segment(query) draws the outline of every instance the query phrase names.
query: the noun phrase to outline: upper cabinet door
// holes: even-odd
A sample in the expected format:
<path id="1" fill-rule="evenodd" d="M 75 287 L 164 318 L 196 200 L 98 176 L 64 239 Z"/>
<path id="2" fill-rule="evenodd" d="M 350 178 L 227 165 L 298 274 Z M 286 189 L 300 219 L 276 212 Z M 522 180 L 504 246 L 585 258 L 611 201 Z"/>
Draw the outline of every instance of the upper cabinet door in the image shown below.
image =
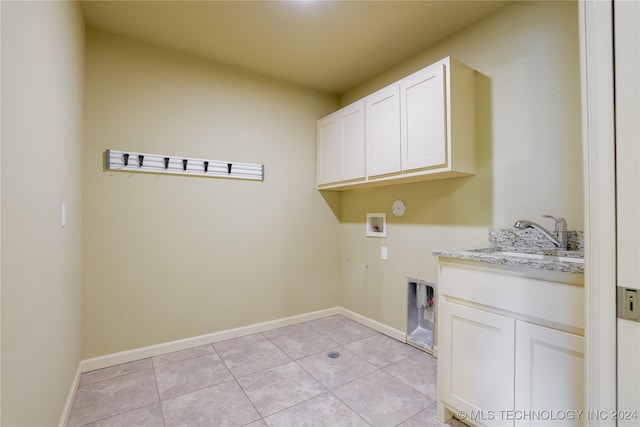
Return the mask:
<path id="1" fill-rule="evenodd" d="M 341 143 L 341 121 L 338 114 L 333 114 L 318 121 L 317 130 L 317 180 L 318 184 L 328 183 L 337 181 L 339 176 L 341 161 L 340 157 Z"/>
<path id="2" fill-rule="evenodd" d="M 418 72 L 400 81 L 401 88 L 402 130 L 402 171 L 443 166 L 447 165 L 446 114 L 447 108 L 446 104 L 445 65 L 441 63 L 437 63 Z"/>
<path id="3" fill-rule="evenodd" d="M 351 180 L 364 179 L 365 173 L 365 143 L 364 102 L 360 101 L 350 105 L 318 121 L 317 128 L 317 181 L 318 185 Z"/>
<path id="4" fill-rule="evenodd" d="M 342 159 L 341 180 L 345 180 L 364 179 L 365 175 L 365 115 L 364 102 L 358 102 L 348 107 L 343 111 L 342 118 Z"/>
<path id="5" fill-rule="evenodd" d="M 400 126 L 401 122 L 400 109 L 400 87 L 397 83 L 378 91 L 366 98 L 366 136 L 367 158 L 367 177 L 397 173 L 401 173 L 401 152 L 400 141 L 401 135 Z"/>

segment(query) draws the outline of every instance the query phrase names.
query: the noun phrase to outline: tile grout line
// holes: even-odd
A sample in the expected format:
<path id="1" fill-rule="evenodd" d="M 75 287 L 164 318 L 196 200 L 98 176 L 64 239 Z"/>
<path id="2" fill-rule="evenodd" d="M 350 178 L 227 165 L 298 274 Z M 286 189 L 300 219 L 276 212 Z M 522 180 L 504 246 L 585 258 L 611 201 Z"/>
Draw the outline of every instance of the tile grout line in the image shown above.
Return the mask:
<path id="1" fill-rule="evenodd" d="M 368 361 L 356 353 L 348 349 L 346 345 L 367 339 L 377 334 L 384 335 L 376 331 L 376 333 L 347 343 L 340 346 L 340 348 L 346 350 L 358 359 L 374 367 L 374 371 L 346 382 L 338 387 L 332 388 L 328 388 L 328 391 L 337 399 L 352 411 L 367 424 L 371 426 L 363 416 L 335 393 L 336 390 L 354 382 L 379 373 L 383 373 L 401 382 L 433 402 L 425 408 L 420 409 L 404 420 L 397 424 L 398 426 L 412 418 L 424 410 L 434 405 L 437 402 L 431 398 L 404 381 L 385 371 L 385 369 L 400 363 L 412 357 L 414 357 L 421 353 L 414 353 L 381 367 L 378 366 Z M 303 366 L 299 365 L 302 369 L 306 370 Z M 312 377 L 313 373 L 307 371 Z"/>
<path id="2" fill-rule="evenodd" d="M 81 385 L 79 380 L 78 390 L 91 386 L 95 384 L 99 384 L 107 381 L 112 380 L 148 370 L 153 368 L 153 362 L 151 357 L 147 357 L 133 362 L 129 362 L 121 364 L 122 365 L 133 363 L 137 363 L 146 360 L 150 360 L 152 365 L 151 368 L 146 368 L 116 375 L 115 376 L 109 377 L 88 383 L 82 384 Z M 89 373 L 113 368 L 120 365 L 116 365 L 113 367 L 109 367 L 87 372 L 82 373 L 81 377 Z"/>
<path id="3" fill-rule="evenodd" d="M 357 411 L 335 394 L 334 390 L 344 386 L 367 376 L 376 373 L 382 369 L 364 359 L 360 356 L 346 348 L 347 345 L 370 337 L 380 333 L 377 331 L 367 336 L 358 338 L 347 342 L 343 344 L 338 343 L 330 338 L 330 335 L 324 333 L 310 326 L 309 327 L 322 336 L 331 340 L 338 346 L 337 348 L 350 353 L 359 360 L 372 366 L 375 370 L 372 372 L 350 380 L 333 389 L 326 386 L 310 372 L 297 362 L 300 360 L 309 357 L 320 355 L 323 351 L 300 358 L 294 361 L 300 368 L 306 372 L 326 389 L 326 391 L 318 395 L 298 403 L 287 408 L 284 408 L 275 413 L 278 413 L 286 410 L 325 394 L 330 394 L 350 410 L 359 418 L 368 425 L 372 425 Z"/>
<path id="4" fill-rule="evenodd" d="M 128 410 L 124 412 L 109 416 L 95 420 L 79 425 L 78 427 L 85 427 L 102 421 L 107 420 L 114 417 L 130 413 L 134 411 L 150 407 L 156 405 L 156 403 L 153 403 L 139 408 L 135 408 Z M 164 422 L 164 417 L 163 419 L 163 424 Z"/>
<path id="5" fill-rule="evenodd" d="M 329 391 L 334 397 L 348 408 L 361 419 L 368 425 L 371 426 L 373 425 L 367 421 L 360 413 L 353 408 L 346 402 L 343 401 L 339 396 L 334 393 L 334 390 L 329 390 Z"/>
<path id="6" fill-rule="evenodd" d="M 214 355 L 218 357 L 229 373 L 233 377 L 230 379 L 222 381 L 212 384 L 193 389 L 192 390 L 163 399 L 159 397 L 160 403 L 180 397 L 195 392 L 200 391 L 226 383 L 235 380 L 235 378 L 232 373 L 226 365 L 223 360 L 221 356 L 214 350 Z M 186 361 L 191 361 L 199 359 L 203 359 L 213 355 L 209 354 L 196 357 L 188 358 L 174 362 L 169 363 L 159 366 L 161 368 L 179 363 Z M 157 377 L 155 377 L 155 367 L 154 369 L 154 376 L 156 379 L 156 388 L 158 391 L 159 396 L 159 390 L 157 381 Z"/>
<path id="7" fill-rule="evenodd" d="M 434 403 L 437 402 L 437 399 L 431 397 L 419 390 L 411 384 L 400 378 L 392 374 L 385 371 L 388 368 L 398 364 L 407 360 L 413 357 L 420 356 L 420 352 L 390 364 L 380 369 L 389 375 L 395 378 L 430 399 L 434 401 Z"/>
<path id="8" fill-rule="evenodd" d="M 149 370 L 153 371 L 153 367 L 149 368 L 143 369 L 137 371 L 131 372 L 124 374 L 118 375 L 90 383 L 82 386 L 88 388 L 93 386 L 99 384 L 109 381 L 114 380 L 143 372 Z M 133 408 L 126 411 L 111 415 L 95 420 L 93 420 L 80 424 L 79 427 L 84 427 L 91 424 L 105 420 L 117 416 L 129 413 L 133 411 L 145 408 L 154 405 L 155 403 L 136 408 Z M 66 421 L 65 427 L 68 427 L 71 416 L 73 413 L 73 407 L 75 404 L 75 398 L 67 422 Z M 156 383 L 156 390 L 157 388 L 157 383 L 155 380 L 155 372 L 153 372 L 154 378 L 154 383 Z M 81 387 L 79 386 L 77 391 L 81 391 Z M 158 398 L 158 404 L 160 401 Z M 148 359 L 146 358 L 141 360 Z"/>
<path id="9" fill-rule="evenodd" d="M 154 369 L 178 363 L 203 357 L 204 357 L 210 354 L 205 354 L 203 355 L 199 355 L 185 358 L 174 361 L 163 363 L 165 364 L 156 365 L 156 361 L 154 359 L 165 355 L 154 356 L 150 357 L 152 364 Z M 207 344 L 201 345 L 196 346 L 170 353 L 166 353 L 168 354 L 184 352 L 198 348 L 203 347 L 211 347 L 212 351 L 216 354 L 215 350 L 212 344 Z"/>
<path id="10" fill-rule="evenodd" d="M 153 372 L 156 391 L 157 396 L 163 423 L 164 426 L 166 427 L 166 423 L 164 411 L 162 403 L 162 401 L 160 398 L 158 383 L 155 371 L 155 366 L 153 362 L 153 359 L 151 358 Z"/>
<path id="11" fill-rule="evenodd" d="M 353 379 L 333 389 L 321 383 L 319 379 L 315 377 L 312 373 L 307 370 L 296 361 L 296 364 L 311 376 L 317 381 L 324 387 L 327 388 L 325 392 L 304 401 L 307 401 L 319 396 L 329 393 L 348 408 L 368 425 L 371 426 L 363 417 L 363 416 L 334 393 L 336 389 L 344 386 L 362 378 L 368 375 L 368 374 Z M 281 412 L 290 408 L 298 405 L 299 403 L 288 408 L 284 408 L 277 412 Z M 370 365 L 377 369 L 370 374 L 377 372 L 378 368 L 373 365 Z M 343 347 L 341 346 L 338 348 L 343 349 Z M 364 362 L 369 363 L 362 359 Z M 354 356 L 359 357 L 354 354 Z M 317 353 L 317 355 L 321 353 Z"/>
<path id="12" fill-rule="evenodd" d="M 216 350 L 213 343 L 204 346 L 211 346 L 214 355 L 219 358 L 220 362 L 231 376 L 229 380 L 219 382 L 215 384 L 206 386 L 188 391 L 184 393 L 176 395 L 166 399 L 160 399 L 159 395 L 159 391 L 157 383 L 157 376 L 156 379 L 156 387 L 160 403 L 162 409 L 162 402 L 174 399 L 183 396 L 227 383 L 234 381 L 254 408 L 262 421 L 264 419 L 240 384 L 237 379 L 251 374 L 238 377 L 229 369 L 222 356 Z M 194 357 L 190 357 L 161 365 L 158 367 L 170 366 L 181 362 L 205 358 L 212 355 L 210 354 L 206 354 Z M 241 348 L 257 343 L 248 343 L 232 348 Z M 164 419 L 164 411 L 162 411 L 163 421 L 166 427 L 166 422 Z M 259 420 L 253 420 L 249 424 L 257 421 Z M 155 375 L 155 363 L 154 365 L 154 377 Z M 191 347 L 193 348 L 197 348 L 202 346 Z M 267 337 L 262 336 L 267 340 Z M 256 335 L 255 333 L 250 335 Z M 258 341 L 259 343 L 264 341 Z M 261 335 L 261 333 L 256 333 Z M 152 362 L 153 364 L 153 357 Z"/>
<path id="13" fill-rule="evenodd" d="M 288 357 L 292 361 L 271 367 L 258 372 L 263 372 L 292 362 L 306 373 L 324 389 L 322 393 L 299 402 L 293 405 L 281 409 L 267 416 L 269 417 L 316 398 L 325 394 L 329 393 L 335 397 L 341 402 L 346 405 L 346 404 L 332 393 L 331 389 L 323 384 L 302 366 L 298 362 L 298 360 L 318 355 L 327 350 L 324 350 L 294 359 L 272 340 L 280 338 L 290 335 L 293 335 L 297 332 L 292 332 L 272 337 L 262 334 L 266 339 Z M 328 335 L 316 330 L 304 322 L 301 324 L 303 324 L 321 336 L 328 339 L 334 343 L 338 348 L 342 348 L 342 345 L 330 339 Z M 265 419 L 255 406 L 253 402 L 247 394 L 243 387 L 238 383 L 243 392 L 254 408 L 260 416 L 262 421 L 266 424 Z M 349 407 L 361 420 L 362 418 L 359 414 Z M 245 375 L 237 378 L 240 378 L 257 373 L 257 372 L 254 373 Z M 235 379 L 237 377 L 232 373 Z"/>
<path id="14" fill-rule="evenodd" d="M 351 351 L 345 347 L 346 345 L 366 339 L 379 334 L 382 335 L 380 332 L 372 330 L 373 332 L 369 335 L 363 337 L 359 337 L 341 344 L 331 339 L 331 335 L 324 333 L 308 324 L 307 326 L 320 335 L 330 340 L 336 344 L 337 348 L 350 353 L 355 357 L 363 362 L 368 364 L 374 368 L 374 371 L 348 381 L 333 389 L 325 385 L 303 366 L 298 363 L 299 360 L 319 355 L 325 351 L 319 351 L 319 352 L 298 358 L 293 362 L 326 389 L 324 392 L 320 394 L 300 402 L 269 415 L 270 416 L 287 410 L 325 394 L 330 394 L 356 415 L 360 419 L 368 425 L 372 425 L 357 411 L 335 394 L 334 390 L 373 374 L 377 373 L 383 369 L 366 360 L 359 355 Z M 337 322 L 343 322 L 348 323 L 351 319 L 346 318 Z M 278 346 L 275 342 L 274 345 Z"/>
<path id="15" fill-rule="evenodd" d="M 214 352 L 219 356 L 221 361 L 225 367 L 229 372 L 235 382 L 256 412 L 260 418 L 249 423 L 245 425 L 247 425 L 260 420 L 266 424 L 262 415 L 258 409 L 255 405 L 252 399 L 247 395 L 246 390 L 242 386 L 238 380 L 238 378 L 229 368 L 221 355 L 216 351 L 214 346 Z M 268 340 L 262 333 L 260 333 L 264 338 Z M 246 344 L 249 345 L 251 344 Z M 212 345 L 213 348 L 213 344 Z"/>

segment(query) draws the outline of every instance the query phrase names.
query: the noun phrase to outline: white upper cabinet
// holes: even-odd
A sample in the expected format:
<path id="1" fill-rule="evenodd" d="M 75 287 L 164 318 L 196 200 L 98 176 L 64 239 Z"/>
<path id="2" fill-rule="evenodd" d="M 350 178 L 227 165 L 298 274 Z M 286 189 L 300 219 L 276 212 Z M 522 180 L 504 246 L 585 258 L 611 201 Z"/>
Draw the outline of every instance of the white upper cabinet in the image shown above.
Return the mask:
<path id="1" fill-rule="evenodd" d="M 399 85 L 395 84 L 379 91 L 365 98 L 366 119 L 367 177 L 401 172 L 401 140 L 400 92 Z"/>
<path id="2" fill-rule="evenodd" d="M 407 171 L 424 168 L 437 167 L 444 167 L 447 163 L 447 146 L 445 89 L 445 64 L 438 63 L 412 75 L 402 80 L 400 86 L 402 97 L 402 104 L 401 104 L 403 123 L 401 135 L 402 157 L 402 170 Z"/>
<path id="3" fill-rule="evenodd" d="M 319 186 L 339 182 L 352 182 L 365 179 L 365 132 L 364 101 L 358 101 L 318 121 L 317 128 L 317 182 Z"/>
<path id="4" fill-rule="evenodd" d="M 367 186 L 376 186 L 470 175 L 475 174 L 475 71 L 454 59 L 447 57 L 392 84 L 360 100 L 366 119 L 366 131 L 362 145 L 359 132 L 354 139 L 351 155 L 357 156 L 356 147 L 367 147 L 361 154 L 364 163 L 349 160 L 346 166 L 366 164 L 365 171 L 357 169 L 358 173 L 353 176 L 342 166 L 327 164 L 331 162 L 347 161 L 343 154 L 335 153 L 328 147 L 348 143 L 352 141 L 332 142 L 325 140 L 325 135 L 332 134 L 331 123 L 342 110 L 318 121 L 318 188 L 342 190 Z M 338 138 L 345 138 L 347 134 L 343 133 Z M 326 170 L 331 178 L 322 173 Z"/>
<path id="5" fill-rule="evenodd" d="M 338 114 L 334 114 L 319 121 L 317 127 L 317 181 L 318 185 L 339 181 L 339 173 L 341 165 L 340 150 L 341 152 L 341 121 Z"/>

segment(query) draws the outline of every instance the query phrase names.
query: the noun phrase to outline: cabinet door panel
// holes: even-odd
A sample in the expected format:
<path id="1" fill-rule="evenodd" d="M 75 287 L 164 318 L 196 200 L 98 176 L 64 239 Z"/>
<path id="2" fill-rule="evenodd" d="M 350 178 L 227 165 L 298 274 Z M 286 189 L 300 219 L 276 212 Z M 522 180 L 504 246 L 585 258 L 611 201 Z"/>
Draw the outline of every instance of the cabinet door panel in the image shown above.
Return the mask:
<path id="1" fill-rule="evenodd" d="M 350 111 L 346 112 L 342 119 L 342 161 L 341 180 L 348 180 L 360 178 L 364 178 L 365 174 L 365 138 L 364 113 L 363 104 L 360 103 Z"/>
<path id="2" fill-rule="evenodd" d="M 394 85 L 383 89 L 369 96 L 366 101 L 367 153 L 367 176 L 372 176 L 396 173 L 400 173 L 401 169 L 400 134 L 400 100 L 399 85 Z"/>
<path id="3" fill-rule="evenodd" d="M 342 160 L 340 155 L 341 151 L 341 121 L 339 115 L 333 115 L 321 120 L 318 124 L 318 145 L 317 180 L 318 184 L 328 183 L 337 181 L 339 178 Z"/>
<path id="4" fill-rule="evenodd" d="M 447 164 L 446 113 L 445 71 L 443 63 L 435 66 L 429 67 L 401 81 L 403 126 L 402 130 L 402 171 L 416 169 L 443 166 Z"/>
<path id="5" fill-rule="evenodd" d="M 453 407 L 471 414 L 483 410 L 488 419 L 491 413 L 493 419 L 478 420 L 488 425 L 510 425 L 514 423 L 499 416 L 499 411 L 511 410 L 514 404 L 513 390 L 514 376 L 514 344 L 515 320 L 510 318 L 447 302 L 442 302 L 440 307 L 439 346 L 439 369 L 438 384 L 441 400 Z"/>
<path id="6" fill-rule="evenodd" d="M 365 124 L 364 101 L 360 101 L 346 107 L 318 121 L 317 130 L 317 184 L 335 183 L 343 181 L 354 180 L 365 177 Z"/>
<path id="7" fill-rule="evenodd" d="M 587 414 L 573 418 L 569 411 L 584 409 L 584 338 L 579 336 L 520 321 L 516 321 L 515 405 L 516 414 L 531 415 L 531 417 L 516 417 L 516 426 L 572 426 L 583 425 Z"/>

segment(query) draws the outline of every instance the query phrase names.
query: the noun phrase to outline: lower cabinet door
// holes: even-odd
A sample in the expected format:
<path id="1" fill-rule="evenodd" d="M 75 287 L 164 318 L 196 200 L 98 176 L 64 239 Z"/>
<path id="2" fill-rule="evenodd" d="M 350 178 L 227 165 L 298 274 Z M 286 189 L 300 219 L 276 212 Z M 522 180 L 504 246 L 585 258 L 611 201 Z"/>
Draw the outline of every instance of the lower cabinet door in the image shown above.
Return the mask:
<path id="1" fill-rule="evenodd" d="M 584 405 L 584 337 L 516 320 L 515 407 L 514 417 L 516 426 L 571 426 L 584 425 L 587 417 L 586 411 L 582 412 Z"/>
<path id="2" fill-rule="evenodd" d="M 509 419 L 507 412 L 514 409 L 514 360 L 515 338 L 515 319 L 448 302 L 442 302 L 440 307 L 439 344 L 439 376 L 438 385 L 441 400 L 464 414 L 458 416 L 474 424 L 494 426 L 513 425 L 513 419 Z"/>

